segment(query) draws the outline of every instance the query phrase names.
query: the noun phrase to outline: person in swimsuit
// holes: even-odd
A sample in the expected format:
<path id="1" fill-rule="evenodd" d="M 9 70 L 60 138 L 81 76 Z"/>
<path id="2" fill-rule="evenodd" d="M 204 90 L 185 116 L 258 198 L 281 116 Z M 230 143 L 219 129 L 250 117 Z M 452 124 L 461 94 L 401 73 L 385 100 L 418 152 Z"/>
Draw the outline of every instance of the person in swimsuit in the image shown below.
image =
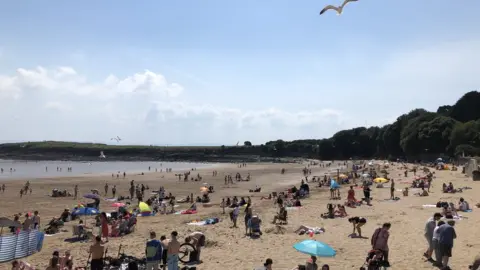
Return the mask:
<path id="1" fill-rule="evenodd" d="M 365 225 L 367 221 L 365 218 L 361 217 L 353 217 L 348 219 L 349 222 L 352 223 L 353 227 L 353 231 L 352 235 L 355 235 L 356 231 L 358 231 L 358 237 L 362 238 L 361 231 L 361 227 Z"/>
<path id="2" fill-rule="evenodd" d="M 180 243 L 177 239 L 178 233 L 177 231 L 173 231 L 171 234 L 171 238 L 168 242 L 167 251 L 167 266 L 168 270 L 178 270 L 179 255 Z"/>
<path id="3" fill-rule="evenodd" d="M 108 219 L 105 212 L 102 212 L 101 215 L 101 222 L 102 238 L 103 236 L 106 240 L 107 243 L 109 241 L 108 236 L 109 238 L 109 232 Z"/>
<path id="4" fill-rule="evenodd" d="M 102 244 L 101 236 L 97 236 L 96 235 L 95 242 L 90 248 L 91 258 L 91 270 L 103 270 L 103 258 L 105 250 L 105 248 Z"/>
<path id="5" fill-rule="evenodd" d="M 395 183 L 393 179 L 391 180 L 390 195 L 391 195 L 390 198 L 392 200 L 396 199 L 395 198 L 394 194 L 395 188 Z"/>
<path id="6" fill-rule="evenodd" d="M 368 206 L 369 204 L 370 206 L 370 191 L 371 191 L 369 187 L 366 183 L 364 183 L 363 188 L 364 198 Z"/>

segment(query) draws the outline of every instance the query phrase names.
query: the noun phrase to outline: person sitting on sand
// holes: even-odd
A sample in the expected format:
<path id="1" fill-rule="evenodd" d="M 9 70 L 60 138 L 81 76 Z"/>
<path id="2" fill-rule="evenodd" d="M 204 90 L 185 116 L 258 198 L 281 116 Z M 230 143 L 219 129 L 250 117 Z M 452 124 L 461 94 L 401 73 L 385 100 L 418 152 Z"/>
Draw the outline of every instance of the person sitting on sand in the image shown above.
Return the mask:
<path id="1" fill-rule="evenodd" d="M 274 216 L 274 220 L 273 218 L 272 224 L 275 224 L 277 220 L 281 220 L 283 221 L 285 220 L 287 215 L 287 211 L 285 207 L 281 207 L 279 212 Z"/>
<path id="2" fill-rule="evenodd" d="M 334 205 L 329 203 L 328 205 L 327 203 L 327 208 L 328 212 L 320 215 L 322 216 L 320 217 L 325 218 L 334 218 L 335 216 L 335 207 Z"/>
<path id="3" fill-rule="evenodd" d="M 339 217 L 342 218 L 348 216 L 347 212 L 346 211 L 345 206 L 339 204 L 338 203 L 337 208 L 334 212 L 335 217 Z"/>
<path id="4" fill-rule="evenodd" d="M 73 258 L 69 250 L 67 250 L 64 252 L 64 256 L 60 257 L 60 269 L 63 270 L 72 270 L 73 268 Z"/>
<path id="5" fill-rule="evenodd" d="M 446 188 L 444 190 L 445 193 L 455 193 L 455 190 L 453 185 L 451 181 Z"/>
<path id="6" fill-rule="evenodd" d="M 355 234 L 357 230 L 358 232 L 358 237 L 362 238 L 361 231 L 361 227 L 365 225 L 367 221 L 365 218 L 361 217 L 353 217 L 348 219 L 348 221 L 353 224 L 353 229 L 352 238 Z"/>
<path id="7" fill-rule="evenodd" d="M 196 203 L 195 202 L 187 209 L 191 211 L 196 211 L 197 209 Z"/>
<path id="8" fill-rule="evenodd" d="M 302 206 L 300 201 L 298 197 L 294 202 L 293 205 L 295 207 L 301 207 Z"/>
<path id="9" fill-rule="evenodd" d="M 470 208 L 468 202 L 463 199 L 465 198 L 460 198 L 458 206 L 458 210 L 461 211 L 466 211 L 470 210 Z"/>
<path id="10" fill-rule="evenodd" d="M 294 232 L 301 235 L 306 234 L 311 234 L 309 233 L 317 234 L 325 232 L 325 229 L 320 227 L 311 227 L 303 225 L 300 225 Z"/>
<path id="11" fill-rule="evenodd" d="M 429 194 L 422 186 L 421 191 L 422 192 L 416 193 L 414 194 L 422 197 L 429 196 Z"/>
<path id="12" fill-rule="evenodd" d="M 305 265 L 305 270 L 316 270 L 318 269 L 318 265 L 316 264 L 317 258 L 316 256 L 310 256 L 312 257 L 308 260 L 307 261 Z"/>
<path id="13" fill-rule="evenodd" d="M 444 204 L 442 213 L 445 218 L 449 219 L 453 219 L 453 215 L 452 210 L 449 206 L 445 205 Z"/>
<path id="14" fill-rule="evenodd" d="M 272 270 L 273 260 L 269 258 L 267 258 L 265 262 L 263 267 L 262 268 L 258 268 L 255 270 Z"/>
<path id="15" fill-rule="evenodd" d="M 453 203 L 449 203 L 449 209 L 451 210 L 453 217 L 457 217 L 459 216 L 457 212 L 454 204 Z"/>
<path id="16" fill-rule="evenodd" d="M 406 186 L 402 192 L 404 197 L 407 197 L 409 192 L 408 186 L 407 188 Z"/>
<path id="17" fill-rule="evenodd" d="M 272 194 L 270 193 L 267 197 L 263 196 L 262 195 L 261 200 L 271 200 L 272 198 Z"/>

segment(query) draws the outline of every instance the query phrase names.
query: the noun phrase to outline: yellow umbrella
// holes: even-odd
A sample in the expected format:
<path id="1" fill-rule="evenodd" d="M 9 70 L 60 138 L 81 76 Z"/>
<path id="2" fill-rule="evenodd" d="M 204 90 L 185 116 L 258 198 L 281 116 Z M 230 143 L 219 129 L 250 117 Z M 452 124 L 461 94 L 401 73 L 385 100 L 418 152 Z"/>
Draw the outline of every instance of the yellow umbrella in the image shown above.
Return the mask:
<path id="1" fill-rule="evenodd" d="M 373 181 L 376 183 L 384 183 L 388 182 L 388 180 L 384 178 L 375 178 Z"/>
<path id="2" fill-rule="evenodd" d="M 342 179 L 348 178 L 348 176 L 344 174 L 340 174 L 339 177 Z"/>
<path id="3" fill-rule="evenodd" d="M 206 187 L 201 187 L 200 190 L 202 192 L 208 192 L 208 188 Z"/>

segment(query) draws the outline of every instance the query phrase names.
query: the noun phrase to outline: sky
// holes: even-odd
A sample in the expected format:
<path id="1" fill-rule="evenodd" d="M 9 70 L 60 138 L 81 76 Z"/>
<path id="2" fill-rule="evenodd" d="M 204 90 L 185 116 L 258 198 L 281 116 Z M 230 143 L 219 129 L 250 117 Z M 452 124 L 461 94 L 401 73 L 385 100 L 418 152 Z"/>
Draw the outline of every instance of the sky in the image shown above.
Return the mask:
<path id="1" fill-rule="evenodd" d="M 75 1 L 53 0 L 45 1 L 26 0 L 22 1 L 1 1 L 0 10 L 0 141 L 23 141 L 58 140 L 123 144 L 186 145 L 231 145 L 248 140 L 257 145 L 272 140 L 317 139 L 329 137 L 339 130 L 360 126 L 380 126 L 394 121 L 398 116 L 415 108 L 435 110 L 441 105 L 452 104 L 466 92 L 479 89 L 480 83 L 480 16 L 480 1 L 470 1 L 462 8 L 452 9 L 452 0 L 363 0 L 347 5 L 341 17 L 330 11 L 320 17 L 319 12 L 326 4 L 340 4 L 341 0 L 261 0 L 131 1 L 91 0 Z M 119 142 L 110 139 L 117 136 L 123 139 Z"/>

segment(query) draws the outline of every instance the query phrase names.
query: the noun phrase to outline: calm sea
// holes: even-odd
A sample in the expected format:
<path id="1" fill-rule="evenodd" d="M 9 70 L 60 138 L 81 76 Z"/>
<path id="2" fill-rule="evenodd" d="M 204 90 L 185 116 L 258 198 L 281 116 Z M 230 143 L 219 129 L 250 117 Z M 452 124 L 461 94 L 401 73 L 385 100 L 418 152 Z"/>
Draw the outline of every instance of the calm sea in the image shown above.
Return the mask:
<path id="1" fill-rule="evenodd" d="M 0 173 L 0 180 L 32 178 L 43 178 L 65 176 L 79 176 L 93 174 L 104 174 L 121 173 L 125 172 L 128 174 L 134 173 L 149 172 L 149 167 L 151 172 L 155 172 L 155 168 L 159 172 L 171 167 L 173 171 L 184 171 L 193 168 L 202 168 L 215 166 L 214 164 L 177 162 L 124 162 L 120 161 L 116 162 L 79 162 L 57 161 L 24 161 L 0 160 L 0 168 L 3 168 L 3 173 Z M 73 168 L 71 172 L 66 169 L 69 167 Z"/>

